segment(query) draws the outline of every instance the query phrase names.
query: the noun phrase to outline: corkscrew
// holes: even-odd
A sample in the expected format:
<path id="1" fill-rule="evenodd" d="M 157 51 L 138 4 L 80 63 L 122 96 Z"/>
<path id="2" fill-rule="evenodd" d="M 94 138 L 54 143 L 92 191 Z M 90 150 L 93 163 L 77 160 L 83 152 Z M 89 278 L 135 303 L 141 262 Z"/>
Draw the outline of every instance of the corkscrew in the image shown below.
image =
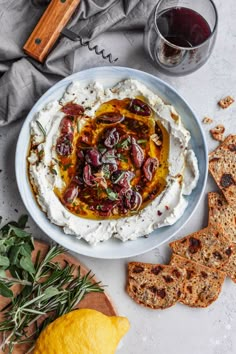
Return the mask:
<path id="1" fill-rule="evenodd" d="M 105 49 L 99 50 L 99 49 L 98 45 L 96 45 L 92 46 L 90 41 L 84 41 L 82 37 L 81 36 L 66 28 L 64 29 L 63 29 L 61 33 L 66 37 L 73 41 L 79 41 L 82 47 L 83 46 L 87 46 L 90 51 L 96 51 L 94 52 L 98 55 L 100 55 L 104 58 L 102 59 L 108 59 L 110 63 L 113 63 L 117 61 L 118 59 L 119 58 L 113 59 L 111 53 L 107 54 L 105 54 Z"/>
<path id="2" fill-rule="evenodd" d="M 78 5 L 81 0 L 32 0 L 32 4 L 37 7 L 44 7 L 48 5 L 46 9 L 23 48 L 25 53 L 42 63 L 53 47 L 60 35 L 62 35 L 73 41 L 78 41 L 81 46 L 87 46 L 90 51 L 94 51 L 97 55 L 101 55 L 103 59 L 108 59 L 110 63 L 117 62 L 118 58 L 113 59 L 111 53 L 107 54 L 105 53 L 105 49 L 99 49 L 98 45 L 92 45 L 90 41 L 84 39 L 78 34 L 64 27 L 67 25 L 67 24 Z"/>

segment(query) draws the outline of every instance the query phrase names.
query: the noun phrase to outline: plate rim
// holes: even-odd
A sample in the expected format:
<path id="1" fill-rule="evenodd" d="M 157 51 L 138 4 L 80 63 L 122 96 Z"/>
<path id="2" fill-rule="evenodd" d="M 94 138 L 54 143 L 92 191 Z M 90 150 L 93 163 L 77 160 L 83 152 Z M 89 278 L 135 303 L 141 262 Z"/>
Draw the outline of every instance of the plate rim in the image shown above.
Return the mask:
<path id="1" fill-rule="evenodd" d="M 30 216 L 36 224 L 49 238 L 65 247 L 65 248 L 82 255 L 100 259 L 121 259 L 140 255 L 148 252 L 166 243 L 176 235 L 176 233 L 180 231 L 191 218 L 194 214 L 203 196 L 206 186 L 208 171 L 208 150 L 204 132 L 197 115 L 182 95 L 178 93 L 176 89 L 163 80 L 155 76 L 144 71 L 122 66 L 102 66 L 100 67 L 95 67 L 83 70 L 72 74 L 59 81 L 48 89 L 35 103 L 27 115 L 21 129 L 17 140 L 15 158 L 15 170 L 17 186 L 22 200 Z M 97 73 L 104 70 L 118 71 L 122 74 L 123 71 L 129 72 L 134 75 L 143 75 L 147 78 L 154 79 L 169 90 L 173 92 L 178 98 L 188 109 L 191 113 L 198 127 L 203 143 L 204 149 L 205 165 L 203 182 L 201 190 L 196 203 L 193 208 L 192 211 L 182 223 L 178 229 L 172 232 L 170 236 L 140 251 L 131 251 L 127 254 L 123 255 L 111 254 L 104 255 L 96 254 L 96 246 L 90 246 L 89 251 L 72 249 L 64 239 L 60 238 L 60 233 L 57 239 L 44 229 L 44 227 L 38 223 L 35 215 L 31 213 L 24 194 L 23 187 L 21 184 L 22 178 L 21 174 L 25 176 L 23 178 L 29 190 L 31 188 L 28 176 L 28 174 L 20 172 L 18 165 L 20 147 L 22 138 L 25 131 L 36 113 L 35 108 L 44 102 L 44 106 L 50 102 L 49 96 L 55 91 L 57 90 L 66 83 L 68 84 L 75 80 L 79 80 L 78 76 L 95 72 Z M 47 220 L 49 224 L 61 229 L 59 225 L 52 224 L 44 212 L 43 212 L 38 205 L 38 208 Z M 73 237 L 76 242 L 81 242 L 81 240 L 76 239 L 75 235 L 71 236 L 64 233 L 64 236 L 68 237 Z M 134 240 L 125 242 L 136 242 Z M 36 206 L 38 204 L 35 199 Z M 185 212 L 184 212 L 182 217 L 184 216 Z"/>

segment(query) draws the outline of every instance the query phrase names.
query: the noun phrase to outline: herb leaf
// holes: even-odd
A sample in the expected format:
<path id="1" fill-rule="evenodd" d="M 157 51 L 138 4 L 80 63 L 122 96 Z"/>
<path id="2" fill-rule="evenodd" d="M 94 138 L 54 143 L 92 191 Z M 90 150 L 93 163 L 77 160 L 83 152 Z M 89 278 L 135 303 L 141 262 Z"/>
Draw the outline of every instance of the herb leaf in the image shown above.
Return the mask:
<path id="1" fill-rule="evenodd" d="M 117 155 L 117 156 L 119 160 L 127 163 L 128 162 L 128 158 L 124 155 L 120 153 L 118 154 Z"/>
<path id="2" fill-rule="evenodd" d="M 10 228 L 9 232 L 14 231 L 14 234 L 18 237 L 23 238 L 31 236 L 29 233 L 25 231 L 18 227 L 16 227 L 11 224 L 10 223 Z"/>
<path id="3" fill-rule="evenodd" d="M 4 283 L 0 281 L 0 295 L 4 296 L 5 297 L 9 298 L 13 297 L 13 293 L 12 290 L 7 287 Z"/>
<path id="4" fill-rule="evenodd" d="M 127 138 L 117 144 L 116 147 L 127 150 L 128 148 L 129 150 L 129 146 L 131 143 L 131 138 L 128 136 Z"/>
<path id="5" fill-rule="evenodd" d="M 30 343 L 34 346 L 34 342 L 44 328 L 58 317 L 72 310 L 84 297 L 87 293 L 94 292 L 102 292 L 103 290 L 100 285 L 92 280 L 93 276 L 88 272 L 85 276 L 81 276 L 80 269 L 68 264 L 62 265 L 53 260 L 55 257 L 64 252 L 63 248 L 57 246 L 51 247 L 45 256 L 41 261 L 40 252 L 38 252 L 34 265 L 31 259 L 31 253 L 34 248 L 31 235 L 18 226 L 26 224 L 26 217 L 20 224 L 13 222 L 9 223 L 0 229 L 0 259 L 2 266 L 0 266 L 0 295 L 8 298 L 12 298 L 11 301 L 2 311 L 4 318 L 0 325 L 0 333 L 4 339 L 0 346 L 0 350 L 2 349 L 10 354 L 12 353 L 16 344 L 26 343 Z M 21 290 L 16 294 L 10 289 L 13 284 L 18 284 Z M 28 329 L 34 322 L 35 328 L 33 334 L 28 334 Z M 2 268 L 7 268 L 12 276 L 9 278 Z M 47 317 L 42 322 L 41 317 L 42 315 Z"/>
<path id="6" fill-rule="evenodd" d="M 9 259 L 7 256 L 4 256 L 0 255 L 0 266 L 5 268 L 6 270 L 7 266 L 8 268 L 10 264 Z"/>
<path id="7" fill-rule="evenodd" d="M 118 194 L 110 189 L 111 188 L 107 188 L 106 190 L 107 196 L 108 194 L 108 199 L 110 199 L 112 201 L 118 200 Z"/>
<path id="8" fill-rule="evenodd" d="M 27 257 L 22 257 L 20 260 L 20 265 L 23 269 L 32 274 L 36 273 L 35 272 L 35 269 L 32 261 L 31 258 Z"/>
<path id="9" fill-rule="evenodd" d="M 46 136 L 46 132 L 42 125 L 39 121 L 36 120 L 36 125 L 37 123 L 38 127 L 44 136 L 45 138 Z"/>
<path id="10" fill-rule="evenodd" d="M 65 171 L 69 169 L 73 164 L 72 163 L 68 163 L 64 165 L 63 166 L 63 170 Z"/>
<path id="11" fill-rule="evenodd" d="M 147 140 L 145 139 L 141 139 L 137 140 L 137 143 L 140 144 L 146 144 L 147 142 Z"/>

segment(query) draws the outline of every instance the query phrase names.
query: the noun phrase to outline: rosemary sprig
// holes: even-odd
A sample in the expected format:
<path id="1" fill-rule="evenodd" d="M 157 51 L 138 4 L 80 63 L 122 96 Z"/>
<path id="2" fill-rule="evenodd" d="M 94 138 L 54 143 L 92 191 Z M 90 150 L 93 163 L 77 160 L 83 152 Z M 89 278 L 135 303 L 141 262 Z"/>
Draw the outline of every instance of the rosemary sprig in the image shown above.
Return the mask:
<path id="1" fill-rule="evenodd" d="M 42 125 L 39 121 L 36 120 L 36 122 L 38 126 L 38 127 L 44 136 L 45 138 L 46 136 L 46 132 Z"/>
<path id="2" fill-rule="evenodd" d="M 28 352 L 33 349 L 34 343 L 40 333 L 47 325 L 58 317 L 71 311 L 84 297 L 87 293 L 103 291 L 99 283 L 93 283 L 93 276 L 90 271 L 84 276 L 81 275 L 80 268 L 67 264 L 63 266 L 52 259 L 64 252 L 63 248 L 56 246 L 50 248 L 44 259 L 40 260 L 40 253 L 37 254 L 36 260 L 34 265 L 25 266 L 24 261 L 22 268 L 21 256 L 26 257 L 26 252 L 22 250 L 23 256 L 17 249 L 21 247 L 29 251 L 27 255 L 31 256 L 32 246 L 33 245 L 31 236 L 18 226 L 25 226 L 25 220 L 24 225 L 19 223 L 9 223 L 0 230 L 0 248 L 1 256 L 9 259 L 12 247 L 16 247 L 14 253 L 16 259 L 13 271 L 15 277 L 9 277 L 5 274 L 0 276 L 0 285 L 5 289 L 6 293 L 1 292 L 2 295 L 11 299 L 2 311 L 4 319 L 0 324 L 0 330 L 3 340 L 0 346 L 0 350 L 6 350 L 10 354 L 12 353 L 16 344 L 31 343 L 32 347 Z M 14 284 L 19 284 L 22 290 L 15 296 L 10 288 Z M 9 246 L 9 241 L 13 236 L 14 242 L 10 242 L 11 246 L 7 247 L 1 249 L 1 245 L 6 245 L 2 240 L 7 241 L 7 245 Z M 4 270 L 11 270 L 10 261 L 5 263 Z M 33 333 L 28 334 L 28 328 L 34 324 Z M 29 264 L 29 256 L 25 263 Z M 20 239 L 25 241 L 23 243 L 18 240 Z"/>

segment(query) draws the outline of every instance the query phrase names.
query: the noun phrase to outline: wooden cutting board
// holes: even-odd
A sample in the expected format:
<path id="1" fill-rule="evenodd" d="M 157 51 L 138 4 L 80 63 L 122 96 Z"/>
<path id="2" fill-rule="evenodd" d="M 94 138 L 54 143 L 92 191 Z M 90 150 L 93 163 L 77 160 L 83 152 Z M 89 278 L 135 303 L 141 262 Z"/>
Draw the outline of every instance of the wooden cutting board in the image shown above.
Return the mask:
<path id="1" fill-rule="evenodd" d="M 111 300 L 107 294 L 105 292 L 101 293 L 93 293 L 87 294 L 83 300 L 79 304 L 77 307 L 82 308 L 88 308 L 97 310 L 101 312 L 106 315 L 112 316 L 117 315 L 116 310 Z M 61 264 L 67 263 L 75 265 L 76 267 L 80 266 L 81 276 L 82 276 L 88 273 L 89 269 L 85 266 L 81 264 L 79 260 L 68 253 L 63 253 L 54 259 Z M 39 250 L 41 254 L 42 259 L 48 251 L 49 245 L 45 243 L 34 240 L 35 247 L 35 251 L 34 249 L 32 256 L 33 261 L 34 261 Z M 22 345 L 14 350 L 13 354 L 25 354 L 30 347 L 26 345 Z M 8 303 L 7 299 L 0 296 L 0 311 Z M 93 280 L 94 282 L 98 281 L 95 277 Z M 92 270 L 92 274 L 97 272 L 94 270 Z M 1 350 L 0 354 L 3 354 Z M 57 354 L 62 354 L 61 352 Z M 1 321 L 1 315 L 0 318 Z"/>

